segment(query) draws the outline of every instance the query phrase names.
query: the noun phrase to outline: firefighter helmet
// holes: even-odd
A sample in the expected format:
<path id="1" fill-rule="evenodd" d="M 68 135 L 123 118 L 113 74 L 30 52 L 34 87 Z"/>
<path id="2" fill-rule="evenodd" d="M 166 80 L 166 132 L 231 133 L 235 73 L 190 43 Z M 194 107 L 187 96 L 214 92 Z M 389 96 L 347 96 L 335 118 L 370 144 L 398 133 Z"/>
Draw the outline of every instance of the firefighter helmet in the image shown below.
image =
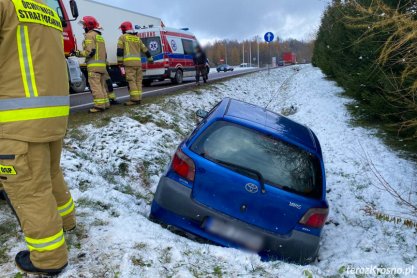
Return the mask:
<path id="1" fill-rule="evenodd" d="M 84 27 L 84 28 L 88 30 L 99 29 L 100 27 L 100 26 L 97 20 L 92 16 L 84 16 L 80 22 Z"/>
<path id="2" fill-rule="evenodd" d="M 131 22 L 127 21 L 125 22 L 123 22 L 120 26 L 119 28 L 123 31 L 121 32 L 132 31 L 134 30 L 133 25 Z"/>

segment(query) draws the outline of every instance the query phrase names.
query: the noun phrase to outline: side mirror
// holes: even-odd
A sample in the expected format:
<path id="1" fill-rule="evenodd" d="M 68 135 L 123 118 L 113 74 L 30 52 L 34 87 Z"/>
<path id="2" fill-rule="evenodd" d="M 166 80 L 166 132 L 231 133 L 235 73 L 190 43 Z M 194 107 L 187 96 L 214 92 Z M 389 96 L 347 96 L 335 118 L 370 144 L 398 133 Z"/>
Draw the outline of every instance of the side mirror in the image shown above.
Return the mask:
<path id="1" fill-rule="evenodd" d="M 208 113 L 208 112 L 202 109 L 200 109 L 196 111 L 196 116 L 199 118 L 203 119 L 207 117 Z"/>
<path id="2" fill-rule="evenodd" d="M 70 0 L 70 7 L 72 15 L 74 19 L 77 19 L 79 15 L 78 7 L 76 1 L 74 0 Z"/>

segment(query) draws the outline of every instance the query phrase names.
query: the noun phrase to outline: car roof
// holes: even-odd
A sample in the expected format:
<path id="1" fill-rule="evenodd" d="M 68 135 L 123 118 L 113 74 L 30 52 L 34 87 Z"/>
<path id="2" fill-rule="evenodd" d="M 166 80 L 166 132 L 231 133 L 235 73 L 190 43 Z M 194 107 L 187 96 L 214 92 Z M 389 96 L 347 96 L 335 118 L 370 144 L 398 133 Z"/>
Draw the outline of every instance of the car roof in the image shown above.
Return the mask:
<path id="1" fill-rule="evenodd" d="M 286 141 L 291 143 L 295 143 L 313 151 L 318 153 L 321 157 L 321 149 L 318 140 L 312 131 L 307 127 L 279 114 L 270 111 L 265 108 L 258 106 L 234 99 L 229 98 L 225 98 L 216 110 L 220 110 L 216 114 L 222 118 L 229 119 L 239 122 L 241 122 L 248 126 L 253 127 L 267 133 L 271 133 L 275 134 Z"/>

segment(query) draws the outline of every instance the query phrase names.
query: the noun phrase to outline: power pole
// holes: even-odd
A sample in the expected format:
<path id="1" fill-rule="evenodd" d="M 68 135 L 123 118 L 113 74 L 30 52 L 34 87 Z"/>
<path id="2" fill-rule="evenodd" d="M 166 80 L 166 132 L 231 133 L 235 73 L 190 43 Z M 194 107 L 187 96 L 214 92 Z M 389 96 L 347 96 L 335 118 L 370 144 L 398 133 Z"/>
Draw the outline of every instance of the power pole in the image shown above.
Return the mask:
<path id="1" fill-rule="evenodd" d="M 252 62 L 252 39 L 250 40 L 250 44 L 249 59 L 249 66 L 251 66 Z"/>
<path id="2" fill-rule="evenodd" d="M 227 41 L 224 42 L 225 48 L 225 63 L 228 64 L 228 60 L 227 45 Z"/>
<path id="3" fill-rule="evenodd" d="M 245 63 L 245 41 L 243 41 L 243 62 L 241 63 Z"/>
<path id="4" fill-rule="evenodd" d="M 258 68 L 260 68 L 260 53 L 259 49 L 260 51 L 259 46 L 259 37 L 257 34 L 256 38 L 257 42 L 257 56 Z"/>

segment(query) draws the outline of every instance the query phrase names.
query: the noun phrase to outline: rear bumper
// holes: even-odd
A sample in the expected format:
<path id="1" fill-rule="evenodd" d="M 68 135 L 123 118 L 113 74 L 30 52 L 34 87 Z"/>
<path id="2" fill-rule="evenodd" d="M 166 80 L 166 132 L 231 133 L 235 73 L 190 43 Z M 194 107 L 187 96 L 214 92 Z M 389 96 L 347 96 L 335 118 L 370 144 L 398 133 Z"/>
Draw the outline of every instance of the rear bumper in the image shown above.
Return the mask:
<path id="1" fill-rule="evenodd" d="M 159 69 L 155 69 L 149 70 L 151 69 L 144 70 L 143 79 L 146 80 L 158 80 L 162 79 L 171 78 L 171 70 L 167 68 L 163 68 Z"/>
<path id="2" fill-rule="evenodd" d="M 204 221 L 208 217 L 215 218 L 228 223 L 231 223 L 239 228 L 262 236 L 264 242 L 262 250 L 258 253 L 265 259 L 279 259 L 302 264 L 306 264 L 312 262 L 318 254 L 320 237 L 294 230 L 290 235 L 282 235 L 274 234 L 254 226 L 235 219 L 202 205 L 192 200 L 191 195 L 192 189 L 189 188 L 167 177 L 162 177 L 159 183 L 158 188 L 153 201 L 151 212 L 151 218 L 159 222 L 174 226 L 178 229 L 209 240 L 222 246 L 240 248 L 238 244 L 212 234 L 202 228 Z"/>

